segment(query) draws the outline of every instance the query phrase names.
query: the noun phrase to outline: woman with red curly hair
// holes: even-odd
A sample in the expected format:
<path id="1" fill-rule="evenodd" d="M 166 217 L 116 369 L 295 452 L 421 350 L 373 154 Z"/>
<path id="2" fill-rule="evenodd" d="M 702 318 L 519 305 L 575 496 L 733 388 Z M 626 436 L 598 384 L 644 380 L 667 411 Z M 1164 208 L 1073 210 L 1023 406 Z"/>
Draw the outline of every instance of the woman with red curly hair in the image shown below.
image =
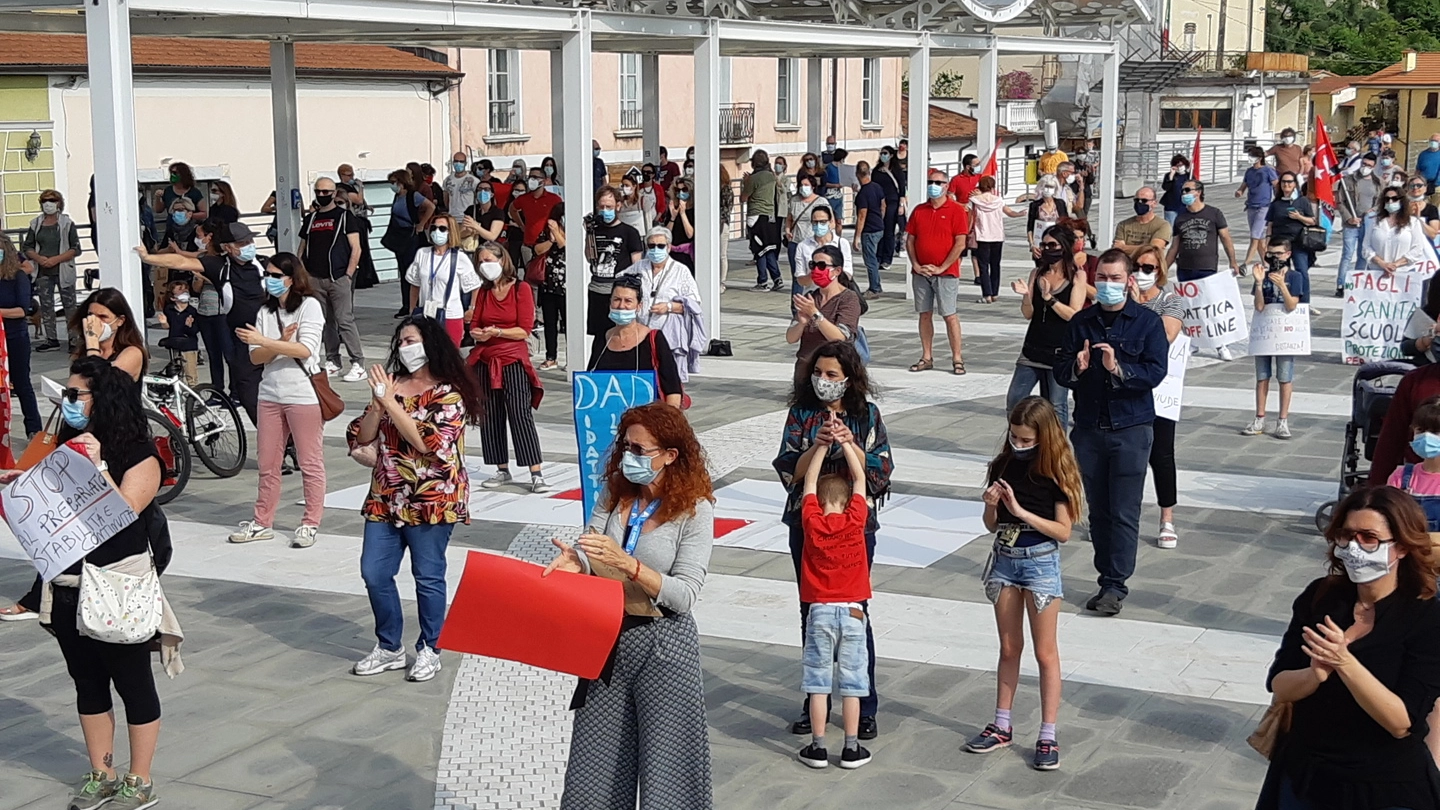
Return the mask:
<path id="1" fill-rule="evenodd" d="M 634 810 L 640 783 L 639 810 L 710 810 L 713 806 L 708 738 L 698 634 L 691 612 L 705 580 L 714 537 L 713 489 L 703 450 L 681 410 L 658 401 L 626 411 L 617 428 L 617 442 L 606 462 L 603 487 L 588 525 L 575 547 L 554 539 L 560 553 L 547 569 L 591 574 L 621 581 L 625 595 L 625 615 L 615 647 L 599 679 L 581 681 L 570 707 L 576 711 L 561 810 Z"/>

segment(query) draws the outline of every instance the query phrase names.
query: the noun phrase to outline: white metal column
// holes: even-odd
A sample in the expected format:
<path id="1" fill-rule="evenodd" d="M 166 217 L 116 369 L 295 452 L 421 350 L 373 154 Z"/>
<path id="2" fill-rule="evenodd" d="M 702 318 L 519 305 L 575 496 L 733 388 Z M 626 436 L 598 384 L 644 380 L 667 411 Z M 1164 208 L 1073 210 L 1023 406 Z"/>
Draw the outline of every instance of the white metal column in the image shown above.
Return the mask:
<path id="1" fill-rule="evenodd" d="M 128 6 L 123 0 L 95 0 L 85 5 L 95 183 L 99 260 L 102 286 L 118 288 L 136 313 L 143 312 L 143 285 L 139 257 L 132 251 L 140 237 L 137 182 L 130 25 Z M 65 145 L 57 143 L 54 148 L 59 154 Z"/>
<path id="2" fill-rule="evenodd" d="M 824 61 L 819 58 L 806 59 L 807 82 L 806 102 L 807 106 L 806 120 L 807 142 L 807 151 L 818 155 L 823 151 L 824 137 Z"/>
<path id="3" fill-rule="evenodd" d="M 1120 114 L 1119 107 L 1119 84 L 1120 54 L 1118 45 L 1104 57 L 1101 113 L 1099 175 L 1097 179 L 1097 197 L 1091 204 L 1093 210 L 1098 205 L 1097 226 L 1095 233 L 1097 244 L 1102 246 L 1112 244 L 1115 224 L 1115 204 L 1117 196 L 1117 131 Z"/>
<path id="4" fill-rule="evenodd" d="M 562 176 L 564 171 L 563 154 L 565 135 L 564 94 L 561 90 L 565 73 L 563 50 L 550 51 L 550 95 L 551 141 L 548 153 L 555 156 Z M 583 188 L 590 189 L 591 180 Z M 569 187 L 567 182 L 561 181 L 562 186 Z"/>
<path id="5" fill-rule="evenodd" d="M 977 106 L 977 131 L 976 154 L 983 163 L 996 146 L 996 122 L 998 110 L 998 90 L 999 66 L 997 49 L 993 46 L 979 56 L 979 94 Z"/>
<path id="6" fill-rule="evenodd" d="M 926 34 L 926 45 L 911 52 L 909 62 L 909 117 L 908 128 L 909 156 L 908 189 L 904 190 L 912 207 L 923 204 L 927 199 L 926 188 L 930 164 L 929 157 L 929 144 L 928 115 L 930 103 L 930 51 Z"/>
<path id="7" fill-rule="evenodd" d="M 660 129 L 659 55 L 641 55 L 641 93 L 642 141 L 643 149 L 642 162 L 656 163 L 659 170 L 659 149 L 662 145 Z"/>
<path id="8" fill-rule="evenodd" d="M 276 251 L 297 252 L 304 193 L 300 179 L 296 87 L 296 68 L 293 42 L 272 42 L 270 47 L 271 63 L 271 88 L 275 168 L 276 212 L 277 224 Z"/>
<path id="9" fill-rule="evenodd" d="M 720 43 L 717 20 L 707 19 L 705 23 L 706 37 L 697 41 L 694 48 L 694 75 L 696 220 L 701 224 L 696 230 L 694 254 L 697 280 L 706 325 L 712 339 L 721 336 L 720 277 L 720 251 L 726 249 L 728 241 L 720 239 L 719 186 L 720 147 L 719 139 L 720 69 Z"/>
<path id="10" fill-rule="evenodd" d="M 575 13 L 575 31 L 563 35 L 561 55 L 562 73 L 558 82 L 552 80 L 551 93 L 563 95 L 564 142 L 557 153 L 563 153 L 563 185 L 570 189 L 589 189 L 593 181 L 591 174 L 592 108 L 592 47 L 590 10 L 580 10 Z M 567 237 L 566 326 L 566 366 L 568 371 L 582 371 L 587 367 L 590 338 L 586 333 L 587 288 L 591 270 L 583 248 L 586 242 L 583 223 L 593 212 L 593 194 L 571 192 L 567 197 L 565 223 Z"/>

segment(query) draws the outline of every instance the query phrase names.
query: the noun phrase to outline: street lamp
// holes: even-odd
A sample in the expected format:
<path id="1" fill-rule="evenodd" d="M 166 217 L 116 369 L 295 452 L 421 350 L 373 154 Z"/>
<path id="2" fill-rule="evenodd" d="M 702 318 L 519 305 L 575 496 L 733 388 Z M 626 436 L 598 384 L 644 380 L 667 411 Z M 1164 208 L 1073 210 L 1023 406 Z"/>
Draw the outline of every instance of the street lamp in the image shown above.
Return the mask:
<path id="1" fill-rule="evenodd" d="M 33 130 L 26 143 L 26 148 L 24 153 L 27 161 L 33 163 L 38 156 L 42 146 L 42 140 L 40 135 L 37 130 Z"/>

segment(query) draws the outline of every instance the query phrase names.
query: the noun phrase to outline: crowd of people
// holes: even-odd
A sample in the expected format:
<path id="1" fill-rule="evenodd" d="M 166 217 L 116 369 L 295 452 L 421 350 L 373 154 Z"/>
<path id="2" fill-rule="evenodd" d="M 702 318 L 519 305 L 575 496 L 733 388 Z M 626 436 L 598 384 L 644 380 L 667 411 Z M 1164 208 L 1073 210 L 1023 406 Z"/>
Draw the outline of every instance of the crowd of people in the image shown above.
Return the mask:
<path id="1" fill-rule="evenodd" d="M 446 608 L 446 550 L 456 525 L 470 521 L 465 429 L 479 427 L 483 462 L 495 471 L 478 486 L 547 493 L 536 414 L 566 326 L 566 253 L 573 237 L 590 267 L 584 306 L 590 370 L 655 371 L 659 401 L 629 410 L 619 422 L 596 507 L 575 544 L 556 540 L 555 570 L 620 580 L 626 614 L 603 674 L 578 685 L 564 808 L 658 807 L 713 807 L 699 638 L 692 612 L 704 585 L 714 538 L 714 493 L 704 451 L 686 417 L 688 383 L 709 343 L 695 268 L 696 227 L 728 228 L 730 183 L 724 176 L 720 223 L 696 222 L 693 151 L 679 166 L 668 155 L 613 176 L 595 145 L 594 214 L 569 232 L 555 161 L 515 162 L 502 180 L 491 161 L 456 153 L 444 178 L 424 163 L 392 171 L 389 221 L 379 242 L 399 268 L 398 321 L 383 362 L 368 365 L 354 313 L 354 290 L 375 282 L 370 203 L 350 165 L 315 181 L 296 250 L 263 257 L 225 182 L 203 193 L 186 164 L 172 164 L 170 183 L 141 203 L 166 223 L 135 249 L 153 275 L 144 308 L 103 287 L 76 303 L 79 232 L 53 189 L 20 244 L 0 235 L 0 308 L 13 387 L 31 437 L 43 430 L 29 371 L 29 352 L 61 348 L 52 301 L 59 295 L 73 364 L 60 404 L 61 441 L 74 439 L 141 518 L 60 577 L 35 586 L 0 618 L 39 618 L 55 635 L 72 677 L 91 770 L 76 785 L 70 808 L 148 808 L 158 800 L 150 777 L 161 711 L 147 646 L 92 637 L 77 607 L 91 567 L 158 576 L 172 557 L 163 513 L 154 501 L 161 477 L 137 382 L 150 363 L 143 313 L 152 306 L 193 380 L 201 341 L 212 384 L 229 391 L 255 425 L 259 468 L 254 512 L 227 539 L 238 544 L 276 540 L 282 478 L 293 455 L 306 496 L 289 544 L 305 549 L 318 541 L 325 501 L 324 425 L 339 416 L 329 379 L 368 386 L 367 403 L 344 430 L 348 456 L 372 470 L 358 567 L 375 617 L 375 647 L 350 668 L 357 677 L 404 669 L 408 681 L 430 681 L 443 670 L 439 639 Z M 993 545 L 980 579 L 1000 636 L 995 715 L 960 747 L 977 755 L 1010 746 L 1026 621 L 1040 675 L 1041 718 L 1030 762 L 1039 771 L 1059 768 L 1061 549 L 1082 521 L 1088 528 L 1097 586 L 1084 608 L 1104 617 L 1121 613 L 1135 572 L 1147 471 L 1153 471 L 1160 516 L 1156 546 L 1177 548 L 1176 421 L 1157 414 L 1154 399 L 1185 318 L 1169 280 L 1199 281 L 1221 270 L 1252 276 L 1252 305 L 1293 311 L 1310 300 L 1313 163 L 1289 133 L 1269 152 L 1258 149 L 1234 196 L 1244 199 L 1250 245 L 1241 261 L 1225 218 L 1179 154 L 1159 186 L 1138 189 L 1109 246 L 1097 251 L 1088 220 L 1095 156 L 1046 150 L 1033 194 L 1010 206 L 970 154 L 957 175 L 927 168 L 924 200 L 909 204 L 906 142 L 850 167 L 844 148 L 804 154 L 793 177 L 786 159 L 755 151 L 738 193 L 759 290 L 792 292 L 786 341 L 797 346 L 787 417 L 773 466 L 787 494 L 783 515 L 799 592 L 803 700 L 789 731 L 810 738 L 797 755 L 809 768 L 828 768 L 832 692 L 841 694 L 840 768 L 864 767 L 880 728 L 870 570 L 894 467 L 862 321 L 897 255 L 907 257 L 921 352 L 910 373 L 934 369 L 935 311 L 944 323 L 952 375 L 965 375 L 958 305 L 966 256 L 983 305 L 998 302 L 1006 218 L 1023 218 L 1033 269 L 1010 284 L 1027 325 L 1006 396 L 1006 425 L 980 488 Z M 1317 796 L 1346 794 L 1355 808 L 1426 807 L 1440 677 L 1430 652 L 1437 562 L 1425 531 L 1440 531 L 1440 366 L 1432 353 L 1440 292 L 1421 307 L 1432 328 L 1410 335 L 1405 348 L 1430 363 L 1401 382 L 1376 450 L 1371 484 L 1341 502 L 1327 531 L 1329 572 L 1300 596 L 1268 683 L 1291 718 L 1264 785 L 1263 807 L 1317 807 Z M 1417 248 L 1440 233 L 1440 216 L 1428 201 L 1440 164 L 1439 135 L 1410 179 L 1373 148 L 1357 157 L 1341 184 L 1345 255 L 1389 274 L 1419 260 Z M 1287 438 L 1296 358 L 1256 356 L 1256 417 L 1240 433 L 1264 434 L 1270 379 L 1279 378 L 1278 438 Z M 410 656 L 395 577 L 409 549 L 420 627 Z M 114 767 L 112 687 L 125 704 L 132 759 L 125 774 Z M 158 629 L 167 675 L 179 674 L 179 623 L 168 609 Z M 26 325 L 39 306 L 42 341 L 32 346 Z"/>

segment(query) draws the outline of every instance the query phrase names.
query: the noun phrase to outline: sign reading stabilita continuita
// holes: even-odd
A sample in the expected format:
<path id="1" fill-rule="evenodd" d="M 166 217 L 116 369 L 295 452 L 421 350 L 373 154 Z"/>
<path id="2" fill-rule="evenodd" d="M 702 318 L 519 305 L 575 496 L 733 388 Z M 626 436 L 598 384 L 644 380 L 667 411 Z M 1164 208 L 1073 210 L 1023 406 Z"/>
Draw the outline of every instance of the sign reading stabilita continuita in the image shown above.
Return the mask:
<path id="1" fill-rule="evenodd" d="M 42 579 L 48 582 L 137 519 L 137 515 L 87 456 L 66 445 L 59 447 L 14 481 L 0 496 L 5 521 L 33 562 Z"/>

